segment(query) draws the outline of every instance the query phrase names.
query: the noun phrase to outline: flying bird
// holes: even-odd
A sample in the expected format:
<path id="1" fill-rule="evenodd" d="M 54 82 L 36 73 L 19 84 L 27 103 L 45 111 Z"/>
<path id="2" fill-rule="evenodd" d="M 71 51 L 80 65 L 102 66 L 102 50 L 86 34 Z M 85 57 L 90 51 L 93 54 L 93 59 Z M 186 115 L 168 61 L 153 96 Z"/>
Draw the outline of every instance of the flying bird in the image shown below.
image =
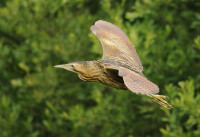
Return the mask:
<path id="1" fill-rule="evenodd" d="M 166 96 L 162 95 L 158 95 L 159 89 L 157 85 L 150 81 L 142 74 L 143 68 L 142 64 L 139 58 L 133 45 L 126 34 L 119 28 L 111 23 L 101 20 L 97 20 L 95 24 L 91 26 L 90 30 L 96 35 L 100 42 L 103 48 L 103 56 L 101 60 L 86 61 L 74 62 L 66 64 L 54 66 L 58 68 L 63 68 L 70 71 L 77 73 L 80 79 L 84 81 L 95 81 L 99 82 L 108 87 L 113 87 L 118 89 L 129 90 L 137 94 L 145 95 L 149 97 L 162 106 L 166 108 L 173 108 L 166 100 L 165 102 Z"/>

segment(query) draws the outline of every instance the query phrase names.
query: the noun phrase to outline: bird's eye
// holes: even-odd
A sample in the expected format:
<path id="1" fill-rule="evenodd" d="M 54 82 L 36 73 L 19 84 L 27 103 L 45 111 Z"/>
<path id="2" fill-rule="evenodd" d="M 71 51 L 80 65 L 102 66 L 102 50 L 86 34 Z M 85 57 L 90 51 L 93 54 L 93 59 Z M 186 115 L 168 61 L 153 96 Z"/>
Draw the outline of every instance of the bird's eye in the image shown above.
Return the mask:
<path id="1" fill-rule="evenodd" d="M 74 71 L 76 71 L 75 65 L 71 65 L 71 69 Z"/>

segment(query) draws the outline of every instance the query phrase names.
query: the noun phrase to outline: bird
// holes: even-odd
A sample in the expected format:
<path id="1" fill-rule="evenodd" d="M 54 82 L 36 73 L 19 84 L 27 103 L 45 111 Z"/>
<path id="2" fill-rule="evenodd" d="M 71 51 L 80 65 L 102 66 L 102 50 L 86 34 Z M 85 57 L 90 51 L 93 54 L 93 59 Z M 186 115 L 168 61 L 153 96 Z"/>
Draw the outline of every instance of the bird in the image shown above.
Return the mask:
<path id="1" fill-rule="evenodd" d="M 173 106 L 169 104 L 166 100 L 167 96 L 156 94 L 160 91 L 157 85 L 147 79 L 142 72 L 143 68 L 142 64 L 134 46 L 129 39 L 122 29 L 109 22 L 101 20 L 97 20 L 95 24 L 90 27 L 90 29 L 96 36 L 99 40 L 103 48 L 103 55 L 102 59 L 98 60 L 86 61 L 80 61 L 59 65 L 53 66 L 57 68 L 62 68 L 72 72 L 77 73 L 79 78 L 84 81 L 89 81 L 87 82 L 94 81 L 99 82 L 108 87 L 112 87 L 123 90 L 129 90 L 135 93 L 147 96 L 162 106 L 168 109 L 173 108 Z"/>

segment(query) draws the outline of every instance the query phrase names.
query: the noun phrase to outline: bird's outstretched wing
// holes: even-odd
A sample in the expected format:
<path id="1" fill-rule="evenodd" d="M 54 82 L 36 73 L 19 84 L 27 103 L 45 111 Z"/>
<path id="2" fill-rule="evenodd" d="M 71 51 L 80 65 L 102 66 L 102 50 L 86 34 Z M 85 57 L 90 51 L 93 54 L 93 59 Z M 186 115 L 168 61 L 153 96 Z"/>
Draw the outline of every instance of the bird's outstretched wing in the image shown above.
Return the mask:
<path id="1" fill-rule="evenodd" d="M 138 72 L 142 72 L 143 68 L 140 60 L 137 54 L 133 44 L 132 44 L 127 36 L 121 29 L 114 25 L 110 23 L 105 21 L 100 20 L 95 22 L 95 25 L 92 25 L 90 29 L 96 35 L 100 41 L 103 47 L 103 59 L 111 59 L 122 60 L 122 61 L 127 63 L 134 68 L 137 69 Z"/>
<path id="2" fill-rule="evenodd" d="M 155 94 L 159 92 L 159 89 L 157 85 L 150 81 L 140 73 L 137 73 L 127 68 L 120 66 L 114 65 L 111 63 L 102 63 L 104 64 L 104 68 L 110 70 L 117 70 L 118 72 L 118 76 L 122 77 L 125 85 L 128 89 L 137 94 L 150 95 Z"/>
<path id="3" fill-rule="evenodd" d="M 146 78 L 128 69 L 124 68 L 118 68 L 119 72 L 119 76 L 123 77 L 124 82 L 127 88 L 133 92 L 147 95 L 151 94 L 155 94 L 159 92 L 159 90 L 158 86 L 153 83 Z"/>

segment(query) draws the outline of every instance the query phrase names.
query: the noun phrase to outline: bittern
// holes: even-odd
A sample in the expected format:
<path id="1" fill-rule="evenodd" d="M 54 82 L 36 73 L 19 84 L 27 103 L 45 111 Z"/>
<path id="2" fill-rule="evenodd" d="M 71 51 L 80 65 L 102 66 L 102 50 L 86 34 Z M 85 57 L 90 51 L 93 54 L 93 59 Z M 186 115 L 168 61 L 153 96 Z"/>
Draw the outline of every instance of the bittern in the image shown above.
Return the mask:
<path id="1" fill-rule="evenodd" d="M 149 97 L 161 105 L 166 108 L 173 108 L 170 104 L 165 101 L 166 97 L 162 95 L 158 95 L 159 90 L 158 86 L 150 81 L 143 75 L 142 70 L 143 72 L 143 67 L 139 58 L 133 45 L 127 36 L 121 29 L 114 25 L 110 23 L 105 21 L 100 20 L 95 22 L 95 25 L 92 25 L 90 29 L 97 37 L 102 45 L 103 49 L 103 56 L 101 60 L 86 61 L 74 62 L 67 64 L 60 65 L 54 66 L 58 68 L 63 68 L 70 71 L 77 73 L 80 79 L 84 81 L 94 81 L 101 82 L 103 85 L 120 89 L 126 90 L 130 90 L 135 93 L 145 95 Z"/>

